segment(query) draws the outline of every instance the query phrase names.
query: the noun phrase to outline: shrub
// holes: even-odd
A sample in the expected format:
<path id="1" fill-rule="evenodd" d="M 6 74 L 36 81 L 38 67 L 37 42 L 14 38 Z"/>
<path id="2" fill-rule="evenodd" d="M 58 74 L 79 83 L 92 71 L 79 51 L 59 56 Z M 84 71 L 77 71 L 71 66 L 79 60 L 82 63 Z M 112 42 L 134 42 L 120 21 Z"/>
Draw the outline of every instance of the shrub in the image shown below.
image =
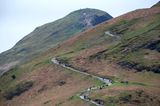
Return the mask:
<path id="1" fill-rule="evenodd" d="M 10 76 L 13 78 L 11 79 L 16 79 L 16 76 L 14 75 Z"/>

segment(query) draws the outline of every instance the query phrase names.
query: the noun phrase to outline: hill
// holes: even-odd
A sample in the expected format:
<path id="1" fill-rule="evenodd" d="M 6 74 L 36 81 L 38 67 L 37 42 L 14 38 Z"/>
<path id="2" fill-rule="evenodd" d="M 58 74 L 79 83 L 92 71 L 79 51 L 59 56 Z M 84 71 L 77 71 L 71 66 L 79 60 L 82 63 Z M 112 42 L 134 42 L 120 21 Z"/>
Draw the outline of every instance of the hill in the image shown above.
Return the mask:
<path id="1" fill-rule="evenodd" d="M 159 2 L 152 6 L 152 8 L 155 7 L 159 7 L 160 5 L 160 0 Z"/>
<path id="2" fill-rule="evenodd" d="M 60 44 L 35 58 L 31 61 L 19 66 L 15 67 L 0 77 L 0 103 L 5 106 L 16 106 L 20 104 L 24 106 L 46 106 L 44 105 L 53 106 L 92 106 L 91 102 L 86 102 L 79 98 L 79 95 L 84 91 L 99 85 L 103 85 L 102 83 L 90 76 L 84 75 L 71 71 L 71 70 L 52 63 L 51 59 L 55 58 L 65 65 L 90 74 L 104 78 L 108 78 L 112 80 L 112 85 L 94 90 L 86 97 L 97 102 L 103 102 L 103 106 L 160 106 L 160 86 L 159 82 L 160 78 L 159 70 L 160 60 L 159 46 L 160 34 L 160 7 L 154 7 L 152 8 L 136 10 L 102 23 L 75 36 L 64 41 Z"/>
<path id="3" fill-rule="evenodd" d="M 160 78 L 160 32 L 160 7 L 154 7 L 146 9 L 141 9 L 133 11 L 100 24 L 93 28 L 81 33 L 78 35 L 69 39 L 56 47 L 57 48 L 52 49 L 46 53 L 50 58 L 54 57 L 66 65 L 85 72 L 107 78 L 113 79 L 113 86 L 96 91 L 92 93 L 89 97 L 92 100 L 102 101 L 106 106 L 109 105 L 123 106 L 128 105 L 136 106 L 138 105 L 142 106 L 149 105 L 149 106 L 154 104 L 156 106 L 160 105 L 158 101 L 160 98 L 160 89 L 159 91 L 160 86 L 159 82 Z"/>
<path id="4" fill-rule="evenodd" d="M 29 60 L 33 57 L 39 54 L 44 52 L 50 48 L 54 47 L 54 46 L 63 41 L 77 34 L 102 22 L 108 20 L 112 18 L 112 16 L 111 16 L 105 12 L 100 10 L 92 9 L 86 8 L 88 9 L 83 9 L 75 11 L 69 14 L 63 18 L 58 20 L 54 22 L 49 23 L 36 28 L 35 30 L 26 36 L 22 39 L 11 49 L 7 51 L 0 54 L 0 72 L 3 72 L 9 69 L 19 63 L 21 63 Z"/>
<path id="5" fill-rule="evenodd" d="M 132 68 L 138 71 L 142 71 L 144 70 L 148 71 L 152 71 L 156 73 L 160 73 L 160 64 L 159 59 L 160 61 L 159 54 L 160 50 L 159 33 L 160 22 L 159 17 L 160 9 L 156 7 L 157 8 L 143 9 L 137 10 L 126 14 L 108 21 L 97 26 L 97 27 L 85 32 L 66 41 L 60 45 L 59 49 L 63 51 L 63 54 L 56 56 L 67 61 L 71 61 L 77 63 L 85 61 L 84 62 L 81 67 L 83 67 L 86 61 L 90 62 L 96 60 L 108 60 L 113 62 L 121 66 L 128 68 Z"/>

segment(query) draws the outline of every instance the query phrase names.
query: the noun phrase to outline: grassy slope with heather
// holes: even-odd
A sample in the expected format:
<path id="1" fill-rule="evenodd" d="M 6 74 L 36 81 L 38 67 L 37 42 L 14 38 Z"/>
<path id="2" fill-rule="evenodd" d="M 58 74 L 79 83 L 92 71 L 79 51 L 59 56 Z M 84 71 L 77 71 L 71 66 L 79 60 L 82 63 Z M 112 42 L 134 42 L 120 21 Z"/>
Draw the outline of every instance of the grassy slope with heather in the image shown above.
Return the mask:
<path id="1" fill-rule="evenodd" d="M 159 87 L 160 87 L 159 83 L 160 77 L 159 72 L 160 74 L 160 34 L 160 7 L 153 7 L 155 8 L 137 10 L 116 18 L 100 25 L 94 28 L 84 32 L 78 36 L 72 38 L 64 42 L 64 43 L 57 47 L 58 53 L 57 58 L 61 59 L 71 64 L 75 67 L 88 72 L 100 75 L 100 76 L 109 77 L 115 80 L 115 86 L 105 90 L 106 93 L 100 91 L 96 91 L 99 93 L 93 93 L 93 99 L 100 99 L 104 100 L 106 105 L 152 105 L 158 106 L 160 97 L 159 96 L 160 92 Z M 117 36 L 110 36 L 104 33 L 108 31 Z M 108 96 L 108 92 L 113 92 L 113 94 Z"/>
<path id="2" fill-rule="evenodd" d="M 41 106 L 45 105 L 50 106 L 90 106 L 92 105 L 77 98 L 77 94 L 86 88 L 100 83 L 91 78 L 75 73 L 73 73 L 58 66 L 54 65 L 50 62 L 51 58 L 56 57 L 65 61 L 69 63 L 73 66 L 80 69 L 96 75 L 107 77 L 111 78 L 113 81 L 113 85 L 107 88 L 93 92 L 90 96 L 94 99 L 99 99 L 104 101 L 105 105 L 118 106 L 130 105 L 137 106 L 151 105 L 158 106 L 160 98 L 159 93 L 160 95 L 160 83 L 159 85 L 160 75 L 152 70 L 148 70 L 144 67 L 159 66 L 160 55 L 159 50 L 159 43 L 157 43 L 160 38 L 159 32 L 160 24 L 160 8 L 156 7 L 157 8 L 145 9 L 137 10 L 126 14 L 111 20 L 103 23 L 76 36 L 66 41 L 52 49 L 37 57 L 31 61 L 23 65 L 14 68 L 0 78 L 1 100 L 2 104 L 15 106 L 18 104 L 23 104 L 23 106 L 34 106 L 36 105 Z M 25 87 L 27 82 L 33 83 L 32 87 L 31 87 L 18 96 L 13 97 L 13 99 L 6 101 L 3 96 L 10 92 L 15 91 L 16 87 L 20 86 Z M 129 63 L 136 63 L 137 66 L 143 66 L 142 70 L 138 70 Z M 112 33 L 117 36 L 110 36 L 104 33 L 109 30 Z M 11 75 L 15 75 L 16 77 L 14 80 Z M 121 64 L 125 62 L 127 64 Z"/>
<path id="3" fill-rule="evenodd" d="M 86 61 L 103 60 L 109 60 L 127 68 L 131 68 L 140 71 L 146 70 L 147 71 L 151 71 L 156 73 L 160 73 L 160 65 L 159 61 L 160 57 L 159 51 L 160 53 L 160 33 L 159 35 L 160 29 L 159 31 L 160 25 L 160 19 L 159 8 L 150 8 L 152 9 L 141 10 L 134 11 L 133 14 L 137 15 L 138 17 L 136 17 L 132 19 L 130 19 L 118 17 L 116 22 L 113 22 L 117 19 L 110 21 L 98 26 L 97 27 L 85 32 L 80 35 L 68 40 L 68 41 L 64 42 L 64 45 L 60 46 L 61 52 L 62 52 L 58 57 L 69 61 L 76 60 L 85 59 Z M 143 13 L 149 11 L 147 16 L 145 16 L 139 17 L 139 11 Z M 107 31 L 109 31 L 115 35 L 117 35 L 112 37 L 106 34 Z M 133 16 L 132 15 L 132 12 L 123 16 L 122 17 L 129 15 Z M 149 14 L 149 12 L 157 12 L 154 14 Z"/>
<path id="4" fill-rule="evenodd" d="M 42 53 L 51 48 L 52 48 L 59 43 L 71 37 L 76 35 L 76 34 L 81 32 L 98 24 L 112 18 L 112 16 L 111 16 L 105 12 L 100 10 L 85 8 L 87 9 L 83 9 L 75 11 L 62 18 L 51 23 L 46 24 L 36 28 L 35 30 L 26 36 L 22 39 L 11 49 L 7 51 L 0 54 L 0 72 L 3 71 L 8 68 L 17 63 L 21 63 L 25 61 L 29 60 L 35 56 Z M 5 67 L 4 65 L 5 63 Z"/>

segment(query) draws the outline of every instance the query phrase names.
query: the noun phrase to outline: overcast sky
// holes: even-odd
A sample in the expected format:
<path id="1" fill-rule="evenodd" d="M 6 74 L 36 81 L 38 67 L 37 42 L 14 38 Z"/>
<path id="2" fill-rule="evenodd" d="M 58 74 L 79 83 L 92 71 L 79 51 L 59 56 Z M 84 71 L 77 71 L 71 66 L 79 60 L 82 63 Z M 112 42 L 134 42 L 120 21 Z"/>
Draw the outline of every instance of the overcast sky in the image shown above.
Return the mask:
<path id="1" fill-rule="evenodd" d="M 160 0 L 0 0 L 0 52 L 7 50 L 14 46 L 16 42 L 17 42 L 22 38 L 29 33 L 34 30 L 35 26 L 36 27 L 63 17 L 69 13 L 75 10 L 85 8 L 94 8 L 102 10 L 107 12 L 114 17 L 115 17 L 130 11 L 141 8 L 146 8 L 150 7 L 154 4 Z"/>

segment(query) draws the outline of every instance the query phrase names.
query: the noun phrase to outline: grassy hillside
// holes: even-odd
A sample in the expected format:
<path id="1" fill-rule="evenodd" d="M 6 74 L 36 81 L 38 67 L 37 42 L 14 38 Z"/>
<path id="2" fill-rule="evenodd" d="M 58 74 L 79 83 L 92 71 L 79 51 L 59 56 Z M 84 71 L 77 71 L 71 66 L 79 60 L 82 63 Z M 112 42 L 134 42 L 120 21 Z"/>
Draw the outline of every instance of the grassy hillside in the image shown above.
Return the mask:
<path id="1" fill-rule="evenodd" d="M 26 36 L 22 39 L 11 49 L 1 54 L 0 55 L 0 71 L 4 71 L 6 68 L 6 70 L 13 65 L 16 65 L 12 63 L 21 63 L 25 61 L 29 60 L 33 57 L 39 54 L 44 52 L 50 48 L 54 47 L 54 46 L 63 41 L 77 34 L 102 22 L 112 18 L 110 15 L 103 11 L 94 9 L 90 9 L 86 8 L 88 9 L 83 9 L 75 11 L 71 13 L 63 18 L 51 23 L 46 24 L 36 28 L 35 30 Z"/>
<path id="2" fill-rule="evenodd" d="M 68 40 L 61 45 L 59 49 L 61 53 L 58 57 L 63 59 L 67 59 L 69 61 L 74 61 L 80 59 L 85 61 L 104 60 L 109 60 L 123 67 L 130 68 L 132 68 L 138 71 L 152 71 L 156 73 L 160 73 L 160 61 L 159 63 L 160 57 L 159 59 L 160 53 L 159 55 L 160 49 L 160 33 L 159 35 L 160 29 L 159 31 L 160 25 L 160 19 L 159 8 L 151 8 L 153 9 L 140 10 L 135 11 L 119 17 L 108 22 L 102 24 L 98 26 L 97 27 L 85 32 L 80 35 Z M 148 12 L 148 16 L 146 13 L 144 16 L 139 16 L 140 12 L 142 12 L 141 14 Z M 111 36 L 106 33 L 109 32 L 116 36 Z M 133 16 L 132 18 L 129 16 Z"/>
<path id="3" fill-rule="evenodd" d="M 73 105 L 78 104 L 78 106 L 87 106 L 87 104 L 79 99 L 78 94 L 83 90 L 89 87 L 90 86 L 96 85 L 96 80 L 90 77 L 81 75 L 70 71 L 63 68 L 59 66 L 52 64 L 49 60 L 45 60 L 46 58 L 47 57 L 38 59 L 36 59 L 27 64 L 18 67 L 14 69 L 3 75 L 0 79 L 0 105 L 3 106 L 10 106 L 8 105 L 15 106 L 19 105 L 22 106 L 35 106 L 35 105 L 39 106 L 43 106 L 47 105 L 51 106 L 66 105 L 75 106 Z M 16 77 L 14 80 L 12 77 L 14 74 Z"/>
<path id="4" fill-rule="evenodd" d="M 121 106 L 131 105 L 135 106 L 139 105 L 141 106 L 148 105 L 152 105 L 159 106 L 160 92 L 160 86 L 159 82 L 160 78 L 159 72 L 160 73 L 160 40 L 160 10 L 159 6 L 154 8 L 137 10 L 126 14 L 106 22 L 99 25 L 92 29 L 86 31 L 62 43 L 62 44 L 51 50 L 48 52 L 52 57 L 52 53 L 56 53 L 56 57 L 81 70 L 86 72 L 105 77 L 108 77 L 115 81 L 111 88 L 97 91 L 92 93 L 91 98 L 94 100 L 98 99 L 104 101 L 106 106 L 110 105 Z M 116 36 L 111 36 L 108 32 L 109 32 Z"/>
<path id="5" fill-rule="evenodd" d="M 11 106 L 17 106 L 17 104 L 21 104 L 24 106 L 76 106 L 92 106 L 92 104 L 85 102 L 78 98 L 78 94 L 85 89 L 94 85 L 98 85 L 100 83 L 92 78 L 88 76 L 84 76 L 80 74 L 72 72 L 54 64 L 50 60 L 55 57 L 68 63 L 74 67 L 83 71 L 100 76 L 109 78 L 113 80 L 112 86 L 107 87 L 103 89 L 94 91 L 90 94 L 90 98 L 94 100 L 100 100 L 104 101 L 104 106 L 129 106 L 127 105 L 136 106 L 152 106 L 150 105 L 159 106 L 160 104 L 160 86 L 159 82 L 160 78 L 159 70 L 160 60 L 159 46 L 160 34 L 159 36 L 160 28 L 160 8 L 156 8 L 144 9 L 134 11 L 105 22 L 79 34 L 63 42 L 55 47 L 40 55 L 33 59 L 33 60 L 12 69 L 3 75 L 0 79 L 0 103 L 5 106 L 13 105 Z M 13 98 L 10 100 L 7 99 L 8 95 Z"/>
<path id="6" fill-rule="evenodd" d="M 159 7 L 160 5 L 160 0 L 159 2 L 152 6 L 152 8 L 157 7 Z"/>

